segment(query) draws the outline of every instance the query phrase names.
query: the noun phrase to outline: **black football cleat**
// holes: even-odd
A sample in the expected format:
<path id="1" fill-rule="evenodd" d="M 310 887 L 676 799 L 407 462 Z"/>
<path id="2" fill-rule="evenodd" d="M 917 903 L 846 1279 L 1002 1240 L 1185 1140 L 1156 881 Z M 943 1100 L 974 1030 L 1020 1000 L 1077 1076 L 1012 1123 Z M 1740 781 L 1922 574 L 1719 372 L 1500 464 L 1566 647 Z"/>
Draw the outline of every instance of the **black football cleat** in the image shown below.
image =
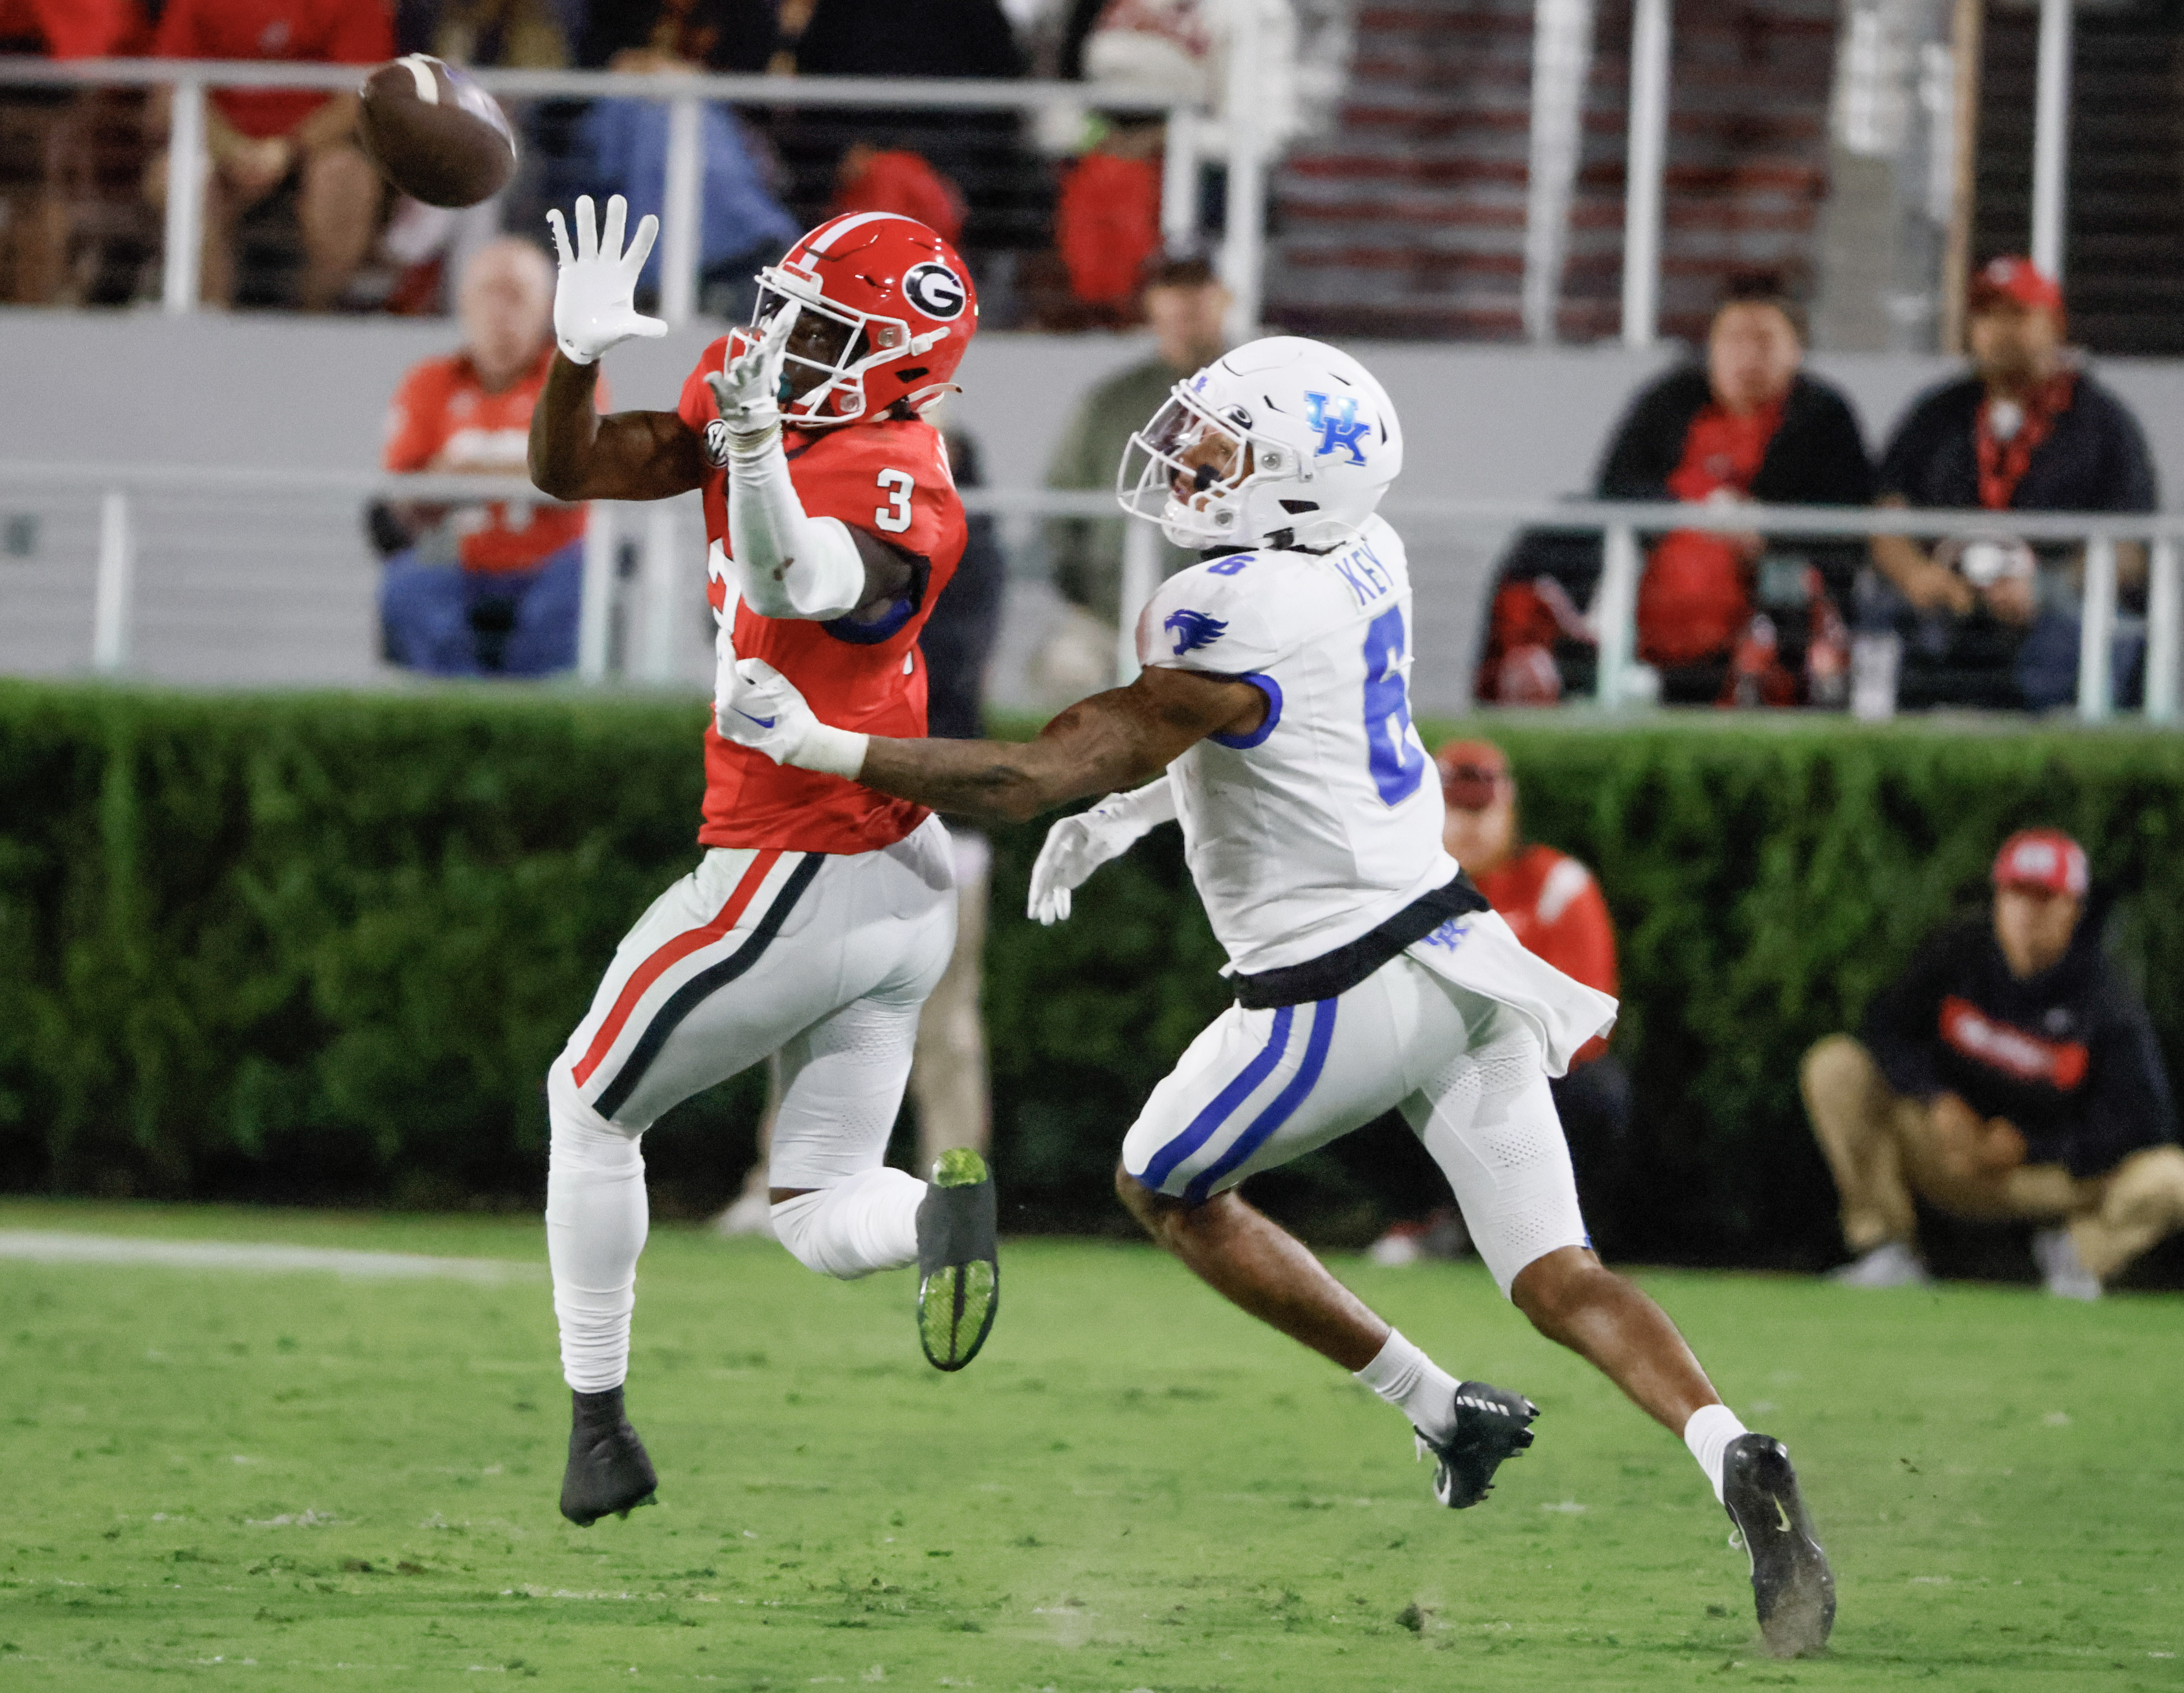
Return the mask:
<path id="1" fill-rule="evenodd" d="M 1432 1455 L 1436 1460 L 1434 1494 L 1440 1504 L 1456 1510 L 1480 1503 L 1489 1491 L 1498 1465 L 1532 1445 L 1535 1437 L 1529 1425 L 1540 1414 L 1538 1406 L 1524 1396 L 1481 1382 L 1461 1382 L 1456 1390 L 1457 1427 L 1447 1441 L 1438 1444 L 1414 1428 L 1418 1457 Z"/>
<path id="2" fill-rule="evenodd" d="M 916 1213 L 920 1278 L 916 1323 L 924 1355 L 937 1369 L 951 1372 L 962 1368 L 975 1357 L 992 1328 L 998 1303 L 997 1203 L 994 1185 L 982 1156 L 969 1148 L 945 1151 L 936 1162 L 927 1194 Z"/>
<path id="3" fill-rule="evenodd" d="M 1833 1577 L 1825 1552 L 1814 1537 L 1786 1451 L 1776 1439 L 1748 1432 L 1729 1443 L 1724 1459 L 1724 1503 L 1748 1554 L 1758 1623 L 1769 1651 L 1779 1657 L 1797 1657 L 1819 1651 L 1827 1641 L 1836 1609 Z"/>
<path id="4" fill-rule="evenodd" d="M 561 1513 L 577 1525 L 586 1528 L 610 1513 L 625 1518 L 632 1509 L 655 1502 L 657 1477 L 641 1440 L 625 1414 L 621 1386 L 597 1393 L 572 1392 L 573 1414 L 568 1459 L 560 1501 Z"/>

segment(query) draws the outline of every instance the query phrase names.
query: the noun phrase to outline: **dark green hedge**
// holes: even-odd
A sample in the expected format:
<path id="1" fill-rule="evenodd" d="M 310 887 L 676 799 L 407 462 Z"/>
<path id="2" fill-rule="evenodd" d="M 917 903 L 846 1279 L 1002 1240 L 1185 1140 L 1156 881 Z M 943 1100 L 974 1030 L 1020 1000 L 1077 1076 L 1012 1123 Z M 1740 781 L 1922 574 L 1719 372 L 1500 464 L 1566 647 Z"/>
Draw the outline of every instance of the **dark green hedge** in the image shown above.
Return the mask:
<path id="1" fill-rule="evenodd" d="M 544 1121 L 539 1080 L 627 922 L 693 860 L 700 710 L 689 702 L 509 693 L 223 696 L 0 684 L 0 1182 L 16 1189 L 454 1203 L 530 1201 L 539 1192 Z M 1931 923 L 1977 897 L 2000 836 L 2032 820 L 2070 827 L 2092 849 L 2116 944 L 2142 974 L 2171 1062 L 2184 1055 L 2184 739 L 2137 732 L 1950 731 L 1707 719 L 1617 729 L 1528 718 L 1495 724 L 1522 778 L 1529 830 L 1594 864 L 1624 932 L 1625 1009 L 1618 1044 L 1635 1074 L 1641 1132 L 1630 1178 L 1594 1201 L 1602 1233 L 1622 1250 L 1687 1260 L 1810 1264 L 1830 1254 L 1832 1195 L 1803 1128 L 1792 1075 L 1803 1044 L 1847 1022 Z M 1223 999 L 1213 944 L 1167 831 L 1084 889 L 1072 924 L 1042 932 L 1017 916 L 1038 826 L 1000 833 L 988 991 L 1000 1167 L 1020 1223 L 1106 1227 L 1113 1150 L 1139 1100 Z M 756 1083 L 746 1078 L 677 1112 L 648 1144 L 666 1202 L 692 1210 L 722 1198 L 748 1158 Z M 1273 1203 L 1353 1234 L 1409 1195 L 1376 1176 L 1371 1142 L 1269 1186 Z"/>

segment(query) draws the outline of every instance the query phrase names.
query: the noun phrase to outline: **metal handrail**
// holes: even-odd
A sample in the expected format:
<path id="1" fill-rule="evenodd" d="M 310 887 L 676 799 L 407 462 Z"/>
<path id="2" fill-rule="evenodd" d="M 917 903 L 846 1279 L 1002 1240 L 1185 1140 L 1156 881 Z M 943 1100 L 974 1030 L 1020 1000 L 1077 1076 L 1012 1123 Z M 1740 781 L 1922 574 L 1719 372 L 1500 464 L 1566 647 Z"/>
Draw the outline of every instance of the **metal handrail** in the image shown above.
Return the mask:
<path id="1" fill-rule="evenodd" d="M 1610 710 L 1627 705 L 1635 665 L 1635 610 L 1643 534 L 1681 529 L 1819 537 L 1981 536 L 2003 529 L 2025 540 L 2084 543 L 2086 581 L 2081 608 L 2078 713 L 2089 721 L 2112 716 L 2111 642 L 2115 630 L 2119 542 L 2150 542 L 2146 717 L 2170 723 L 2180 716 L 2179 673 L 2184 657 L 2184 513 L 2025 513 L 1880 507 L 1732 506 L 1649 502 L 1395 498 L 1381 508 L 1391 521 L 1479 531 L 1526 526 L 1599 532 L 1603 540 L 1602 575 L 1589 615 L 1600 641 L 1596 699 Z M 126 668 L 136 549 L 132 495 L 259 493 L 392 498 L 465 504 L 544 499 L 523 476 L 0 459 L 0 485 L 97 492 L 101 504 L 93 662 L 107 672 Z M 682 541 L 672 510 L 597 502 L 588 529 L 579 671 L 589 680 L 604 677 L 616 534 L 622 524 L 640 520 L 647 582 L 665 594 Z M 1098 490 L 969 487 L 960 491 L 967 512 L 1000 517 L 1099 518 L 1119 515 L 1112 494 Z M 1150 546 L 1138 544 L 1126 554 L 1125 601 L 1142 604 L 1157 582 Z M 1149 543 L 1151 531 L 1140 524 L 1130 531 L 1133 542 Z M 1118 665 L 1127 676 L 1134 654 L 1118 648 Z M 664 629 L 664 611 L 647 621 Z"/>
<path id="2" fill-rule="evenodd" d="M 666 103 L 670 111 L 660 235 L 660 316 L 678 327 L 695 315 L 704 164 L 699 113 L 710 102 L 777 106 L 1012 110 L 1090 107 L 1163 114 L 1166 126 L 1161 229 L 1171 250 L 1195 242 L 1198 226 L 1198 159 L 1215 131 L 1193 103 L 1162 91 L 1052 81 L 878 78 L 482 69 L 469 72 L 489 92 L 513 98 L 621 98 Z M 221 87 L 354 90 L 372 66 L 153 58 L 63 61 L 0 57 L 0 85 L 170 86 L 173 90 L 161 300 L 170 315 L 197 310 L 206 147 L 204 121 L 207 90 Z M 1235 206 L 1263 199 L 1263 186 L 1249 181 L 1229 196 L 1221 265 L 1236 301 L 1231 331 L 1255 332 L 1264 254 L 1262 217 L 1236 215 Z M 1233 99 L 1228 146 L 1239 157 L 1254 148 L 1251 114 Z"/>

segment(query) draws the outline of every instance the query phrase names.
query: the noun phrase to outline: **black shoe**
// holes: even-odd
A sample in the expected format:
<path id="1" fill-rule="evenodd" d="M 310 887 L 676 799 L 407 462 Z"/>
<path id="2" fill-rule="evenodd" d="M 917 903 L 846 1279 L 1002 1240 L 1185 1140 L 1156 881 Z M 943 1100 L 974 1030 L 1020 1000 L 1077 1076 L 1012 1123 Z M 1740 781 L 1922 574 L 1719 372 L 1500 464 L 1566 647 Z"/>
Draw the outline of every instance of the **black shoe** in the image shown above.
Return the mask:
<path id="1" fill-rule="evenodd" d="M 998 1304 L 997 1205 L 994 1186 L 983 1159 L 975 1150 L 958 1147 L 941 1155 L 916 1217 L 920 1275 L 917 1320 L 921 1345 L 930 1363 L 944 1372 L 961 1369 L 976 1356 L 991 1329 Z"/>
<path id="2" fill-rule="evenodd" d="M 1485 1499 L 1499 1464 L 1532 1445 L 1535 1437 L 1528 1425 L 1539 1415 L 1539 1408 L 1525 1396 L 1471 1380 L 1457 1384 L 1455 1398 L 1457 1418 L 1454 1434 L 1444 1443 L 1436 1443 L 1414 1428 L 1419 1457 L 1431 1454 L 1436 1460 L 1435 1496 L 1443 1505 L 1457 1510 L 1473 1506 Z"/>
<path id="3" fill-rule="evenodd" d="M 568 1460 L 560 1502 L 562 1515 L 583 1528 L 611 1513 L 626 1518 L 632 1508 L 655 1503 L 657 1478 L 640 1438 L 625 1415 L 621 1387 L 597 1393 L 572 1392 L 573 1416 Z"/>
<path id="4" fill-rule="evenodd" d="M 1818 1651 L 1825 1644 L 1834 1620 L 1836 1601 L 1832 1574 L 1824 1551 L 1814 1538 L 1786 1451 L 1778 1440 L 1749 1432 L 1730 1442 L 1724 1457 L 1724 1502 L 1749 1556 L 1758 1618 L 1769 1651 L 1779 1657 L 1801 1657 Z"/>

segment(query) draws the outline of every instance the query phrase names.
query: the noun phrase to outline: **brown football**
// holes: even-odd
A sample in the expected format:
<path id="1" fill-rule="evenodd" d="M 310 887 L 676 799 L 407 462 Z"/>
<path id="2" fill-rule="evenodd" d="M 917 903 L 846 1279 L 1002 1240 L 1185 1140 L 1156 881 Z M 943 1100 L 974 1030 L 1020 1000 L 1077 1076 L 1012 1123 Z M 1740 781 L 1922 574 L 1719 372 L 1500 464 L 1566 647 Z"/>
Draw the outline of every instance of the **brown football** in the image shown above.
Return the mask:
<path id="1" fill-rule="evenodd" d="M 434 57 L 416 53 L 376 68 L 364 83 L 359 128 L 361 142 L 383 175 L 400 191 L 430 205 L 465 208 L 487 199 L 505 186 L 515 171 L 517 153 L 514 131 L 500 105 L 471 78 Z"/>

